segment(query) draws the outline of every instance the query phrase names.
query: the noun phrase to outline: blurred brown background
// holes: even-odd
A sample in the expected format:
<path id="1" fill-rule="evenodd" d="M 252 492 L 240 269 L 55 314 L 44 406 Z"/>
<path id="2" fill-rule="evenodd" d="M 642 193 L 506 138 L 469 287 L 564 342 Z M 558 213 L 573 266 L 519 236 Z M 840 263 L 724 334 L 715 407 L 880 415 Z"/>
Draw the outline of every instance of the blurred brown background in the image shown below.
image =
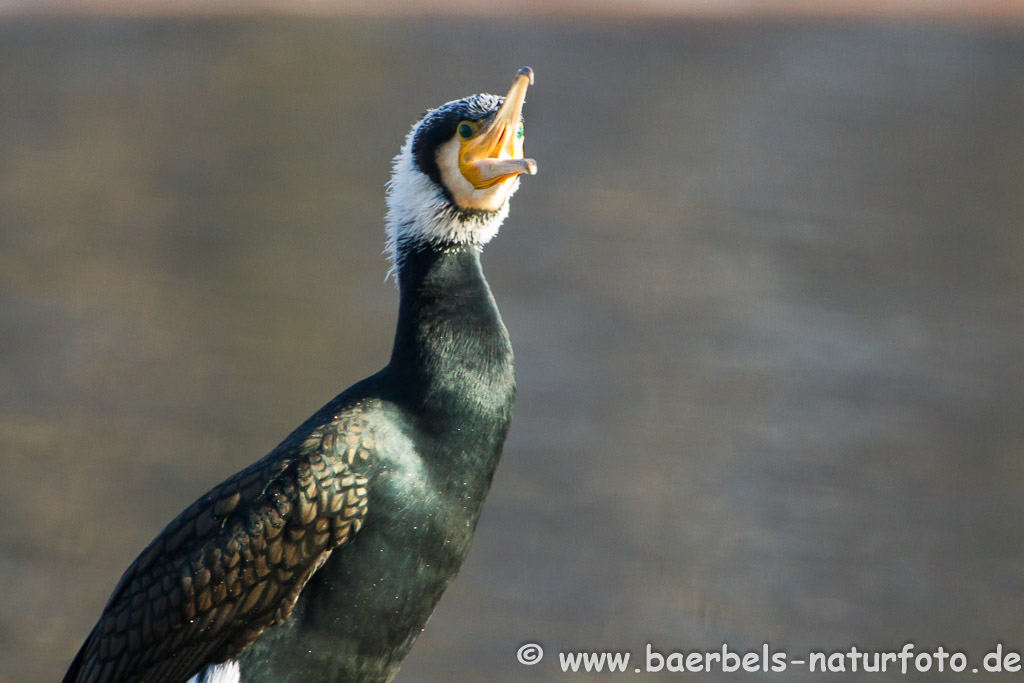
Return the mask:
<path id="1" fill-rule="evenodd" d="M 520 390 L 514 427 L 470 557 L 398 680 L 559 680 L 556 651 L 718 648 L 811 650 L 933 648 L 964 650 L 975 664 L 997 643 L 1024 650 L 1024 231 L 1024 33 L 1019 22 L 881 17 L 752 20 L 503 18 L 456 13 L 426 17 L 24 16 L 16 4 L 0 22 L 0 560 L 0 682 L 59 680 L 123 569 L 165 522 L 210 486 L 260 456 L 332 395 L 385 363 L 397 304 L 382 250 L 383 185 L 406 130 L 425 108 L 481 90 L 502 92 L 522 64 L 538 73 L 527 107 L 527 149 L 541 173 L 524 181 L 504 229 L 485 254 L 485 267 L 516 347 Z M 531 669 L 516 664 L 514 651 L 527 640 L 544 644 L 549 658 Z M 722 680 L 781 680 L 731 674 Z"/>

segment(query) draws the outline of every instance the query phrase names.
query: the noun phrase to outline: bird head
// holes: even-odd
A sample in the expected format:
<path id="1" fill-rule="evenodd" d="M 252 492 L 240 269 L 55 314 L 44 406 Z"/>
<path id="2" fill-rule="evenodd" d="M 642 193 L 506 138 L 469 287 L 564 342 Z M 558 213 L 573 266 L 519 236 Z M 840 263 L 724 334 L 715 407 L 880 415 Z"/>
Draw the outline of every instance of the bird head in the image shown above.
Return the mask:
<path id="1" fill-rule="evenodd" d="M 518 188 L 520 174 L 536 174 L 536 161 L 524 157 L 525 129 L 522 114 L 527 89 L 533 82 L 533 69 L 526 67 L 519 70 L 507 95 L 479 94 L 450 102 L 428 112 L 414 125 L 394 163 L 387 194 L 388 253 L 397 269 L 405 249 L 419 245 L 442 247 L 468 245 L 482 246 L 494 237 L 507 214 L 509 199 Z"/>

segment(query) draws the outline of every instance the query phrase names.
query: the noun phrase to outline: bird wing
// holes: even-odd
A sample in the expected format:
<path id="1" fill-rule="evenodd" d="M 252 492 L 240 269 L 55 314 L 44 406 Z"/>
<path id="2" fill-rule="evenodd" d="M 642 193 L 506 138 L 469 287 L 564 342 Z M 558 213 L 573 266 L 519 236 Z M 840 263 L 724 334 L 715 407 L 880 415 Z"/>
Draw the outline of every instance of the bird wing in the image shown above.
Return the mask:
<path id="1" fill-rule="evenodd" d="M 229 659 L 254 641 L 265 628 L 288 618 L 301 590 L 334 550 L 348 541 L 361 527 L 367 508 L 366 464 L 373 447 L 373 436 L 356 405 L 311 430 L 300 428 L 267 456 L 223 482 L 186 509 L 159 534 L 124 573 L 99 620 L 68 671 L 63 683 L 117 683 L 143 680 L 147 683 L 176 683 L 184 681 L 208 665 Z"/>

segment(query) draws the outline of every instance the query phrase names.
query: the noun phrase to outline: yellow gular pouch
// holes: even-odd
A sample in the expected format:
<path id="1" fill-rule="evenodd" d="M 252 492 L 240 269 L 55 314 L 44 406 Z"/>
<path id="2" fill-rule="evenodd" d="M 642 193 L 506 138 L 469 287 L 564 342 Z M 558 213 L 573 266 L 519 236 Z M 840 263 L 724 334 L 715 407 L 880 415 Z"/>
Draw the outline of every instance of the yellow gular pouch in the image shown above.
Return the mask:
<path id="1" fill-rule="evenodd" d="M 525 130 L 522 121 L 522 112 L 527 88 L 533 81 L 533 71 L 524 68 L 518 74 L 501 107 L 491 117 L 478 121 L 463 120 L 457 124 L 454 137 L 438 147 L 437 162 L 444 183 L 451 193 L 456 204 L 462 208 L 492 211 L 498 210 L 518 186 L 518 175 L 525 173 L 535 175 L 537 167 L 535 161 L 524 157 Z"/>

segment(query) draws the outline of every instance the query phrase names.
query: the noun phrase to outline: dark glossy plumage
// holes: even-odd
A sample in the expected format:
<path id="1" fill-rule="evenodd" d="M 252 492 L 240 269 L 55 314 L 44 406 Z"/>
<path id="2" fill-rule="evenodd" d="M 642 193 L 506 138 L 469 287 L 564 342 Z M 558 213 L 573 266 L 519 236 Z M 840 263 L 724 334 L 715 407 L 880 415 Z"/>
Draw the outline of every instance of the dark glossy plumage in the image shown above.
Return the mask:
<path id="1" fill-rule="evenodd" d="M 268 456 L 223 482 L 185 510 L 148 546 L 123 575 L 95 629 L 79 653 L 75 681 L 100 682 L 141 678 L 147 681 L 186 680 L 204 665 L 228 659 L 253 642 L 266 627 L 289 617 L 298 594 L 335 548 L 343 544 L 361 528 L 367 507 L 367 463 L 375 445 L 365 417 L 356 405 L 326 422 L 294 433 Z"/>
<path id="2" fill-rule="evenodd" d="M 510 423 L 515 390 L 511 344 L 480 267 L 480 245 L 489 238 L 472 239 L 478 223 L 494 233 L 505 213 L 469 211 L 451 205 L 451 194 L 437 182 L 436 170 L 413 165 L 413 169 L 436 185 L 423 200 L 453 231 L 431 233 L 433 224 L 403 233 L 401 203 L 420 200 L 408 193 L 393 201 L 389 228 L 400 287 L 400 309 L 392 356 L 387 367 L 334 398 L 265 457 L 206 493 L 166 527 L 125 572 L 98 622 L 65 675 L 64 683 L 183 683 L 221 662 L 236 661 L 244 683 L 390 680 L 466 556 Z M 478 95 L 431 112 L 414 131 L 402 153 L 419 155 L 451 138 L 459 119 L 470 111 L 479 119 L 494 113 L 503 98 Z"/>

